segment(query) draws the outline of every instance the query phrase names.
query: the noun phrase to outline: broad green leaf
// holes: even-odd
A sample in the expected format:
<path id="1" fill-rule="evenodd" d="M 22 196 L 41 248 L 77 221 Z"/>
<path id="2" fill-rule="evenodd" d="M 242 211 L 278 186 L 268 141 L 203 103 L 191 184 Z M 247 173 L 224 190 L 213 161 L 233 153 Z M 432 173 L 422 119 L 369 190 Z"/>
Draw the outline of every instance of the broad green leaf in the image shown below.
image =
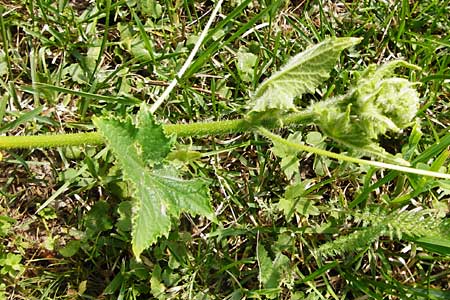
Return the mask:
<path id="1" fill-rule="evenodd" d="M 85 62 L 86 66 L 91 73 L 94 71 L 97 63 L 97 60 L 101 50 L 101 47 L 99 46 L 92 46 L 91 48 L 90 46 L 85 57 Z"/>
<path id="2" fill-rule="evenodd" d="M 316 146 L 320 145 L 323 141 L 324 139 L 320 132 L 314 131 L 310 131 L 306 136 L 306 143 L 312 145 L 312 146 Z"/>
<path id="3" fill-rule="evenodd" d="M 156 19 L 160 17 L 161 17 L 162 13 L 163 10 L 161 5 L 155 0 L 142 0 L 137 2 L 139 10 L 144 16 L 148 16 Z"/>
<path id="4" fill-rule="evenodd" d="M 160 163 L 170 148 L 169 139 L 164 136 L 162 127 L 154 122 L 148 110 L 144 107 L 138 116 L 138 128 L 128 119 L 124 121 L 113 119 L 103 119 L 95 118 L 94 123 L 106 140 L 109 146 L 113 151 L 122 169 L 125 179 L 130 181 L 134 187 L 133 197 L 135 197 L 132 220 L 132 246 L 133 252 L 138 259 L 141 253 L 161 236 L 167 236 L 171 227 L 171 218 L 179 216 L 181 212 L 187 212 L 202 215 L 212 219 L 214 215 L 209 202 L 209 191 L 206 183 L 201 180 L 184 180 L 178 177 L 176 170 L 166 167 L 156 168 L 151 171 L 145 162 Z"/>
<path id="5" fill-rule="evenodd" d="M 209 204 L 209 195 L 207 185 L 202 180 L 183 180 L 177 177 L 172 172 L 165 170 L 159 170 L 150 174 L 141 175 L 137 183 L 136 198 L 140 200 L 133 218 L 133 228 L 132 232 L 133 242 L 133 251 L 137 258 L 140 253 L 154 242 L 159 236 L 163 235 L 167 236 L 171 226 L 170 217 L 178 217 L 181 212 L 184 211 L 213 218 L 212 210 Z"/>
<path id="6" fill-rule="evenodd" d="M 0 266 L 2 266 L 2 268 L 0 268 L 0 275 L 10 274 L 8 275 L 13 276 L 18 273 L 23 271 L 25 267 L 21 264 L 22 258 L 22 256 L 18 254 L 8 253 L 5 255 L 1 252 L 0 259 Z"/>
<path id="7" fill-rule="evenodd" d="M 315 155 L 314 158 L 313 169 L 316 174 L 320 176 L 324 176 L 328 174 L 328 168 L 331 162 L 332 161 L 327 158 L 319 155 Z M 310 131 L 306 136 L 305 143 L 317 148 L 321 149 L 325 149 L 326 148 L 326 144 L 324 141 L 325 139 L 320 132 L 314 131 Z"/>
<path id="8" fill-rule="evenodd" d="M 151 291 L 152 295 L 157 299 L 165 299 L 165 296 L 164 298 L 166 288 L 162 282 L 162 270 L 158 263 L 156 264 L 153 270 L 150 281 Z"/>
<path id="9" fill-rule="evenodd" d="M 116 226 L 119 231 L 126 232 L 131 231 L 132 225 L 131 218 L 132 220 L 132 202 L 130 201 L 123 201 L 118 205 L 117 212 L 119 215 L 119 217 L 117 221 Z"/>
<path id="10" fill-rule="evenodd" d="M 141 148 L 143 157 L 145 162 L 158 162 L 165 158 L 170 151 L 171 145 L 171 139 L 166 136 L 159 125 L 158 127 L 153 119 L 148 117 L 150 113 L 147 106 L 142 106 L 137 116 L 137 127 L 139 127 L 136 137 L 136 139 Z"/>
<path id="11" fill-rule="evenodd" d="M 270 109 L 290 110 L 295 108 L 293 101 L 295 97 L 299 97 L 305 93 L 313 93 L 317 87 L 329 77 L 329 74 L 336 64 L 342 50 L 358 44 L 362 39 L 356 38 L 344 37 L 346 38 L 331 38 L 309 48 L 303 52 L 295 56 L 283 67 L 260 85 L 253 96 L 252 111 L 260 112 Z"/>
<path id="12" fill-rule="evenodd" d="M 110 230 L 113 226 L 111 217 L 109 213 L 110 208 L 110 204 L 105 201 L 97 201 L 88 213 L 84 217 L 84 221 L 86 228 L 86 232 L 87 236 L 91 238 L 95 237 L 99 233 Z"/>
<path id="13" fill-rule="evenodd" d="M 272 287 L 276 286 L 280 276 L 279 275 L 273 268 L 272 262 L 268 254 L 263 245 L 259 244 L 257 250 L 258 261 L 259 267 L 259 280 L 262 285 L 267 288 L 268 287 Z M 274 282 L 276 283 L 274 284 L 270 284 Z"/>

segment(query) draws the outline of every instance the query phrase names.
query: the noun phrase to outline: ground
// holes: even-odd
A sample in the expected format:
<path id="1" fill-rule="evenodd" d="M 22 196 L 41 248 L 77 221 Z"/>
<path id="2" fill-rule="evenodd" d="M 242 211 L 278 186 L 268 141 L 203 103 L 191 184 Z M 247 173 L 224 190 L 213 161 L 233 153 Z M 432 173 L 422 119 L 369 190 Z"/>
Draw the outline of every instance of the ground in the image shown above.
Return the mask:
<path id="1" fill-rule="evenodd" d="M 294 154 L 300 165 L 289 173 L 270 141 L 252 131 L 234 134 L 179 138 L 172 150 L 190 150 L 193 158 L 175 162 L 185 178 L 202 178 L 208 181 L 216 223 L 204 217 L 185 214 L 175 219 L 169 236 L 161 238 L 136 261 L 131 249 L 130 216 L 134 202 L 131 190 L 113 156 L 103 145 L 1 150 L 0 177 L 0 299 L 385 299 L 450 299 L 449 231 L 450 185 L 448 180 L 411 175 L 339 161 L 305 152 Z M 387 151 L 413 162 L 414 167 L 449 173 L 450 118 L 450 38 L 450 4 L 446 0 L 408 1 L 237 1 L 224 1 L 206 40 L 169 98 L 153 115 L 162 124 L 236 119 L 246 115 L 250 99 L 256 87 L 297 53 L 332 36 L 362 38 L 360 44 L 344 51 L 327 81 L 295 102 L 300 111 L 311 103 L 346 93 L 353 82 L 355 73 L 370 65 L 400 59 L 421 67 L 420 71 L 400 68 L 397 75 L 417 83 L 421 105 L 411 126 L 399 132 L 389 132 L 378 140 Z M 188 57 L 206 24 L 214 6 L 214 1 L 0 1 L 0 95 L 0 134 L 8 136 L 36 135 L 93 131 L 92 118 L 102 116 L 128 117 L 137 113 L 140 101 L 151 105 L 162 94 Z M 326 136 L 316 124 L 307 124 L 273 130 L 284 138 L 297 131 L 304 142 L 335 152 L 347 153 L 348 149 Z M 302 209 L 286 213 L 280 203 L 286 203 L 287 191 L 298 191 Z M 418 240 L 414 233 L 430 229 L 443 232 L 441 240 Z M 318 253 L 330 244 L 330 253 Z M 357 232 L 374 236 L 350 235 Z"/>

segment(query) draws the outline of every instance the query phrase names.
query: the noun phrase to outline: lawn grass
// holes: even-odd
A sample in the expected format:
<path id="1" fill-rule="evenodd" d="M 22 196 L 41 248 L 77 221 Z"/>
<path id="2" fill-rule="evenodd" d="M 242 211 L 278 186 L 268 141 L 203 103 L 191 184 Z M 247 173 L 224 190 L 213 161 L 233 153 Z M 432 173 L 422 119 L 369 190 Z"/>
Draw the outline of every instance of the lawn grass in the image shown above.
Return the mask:
<path id="1" fill-rule="evenodd" d="M 131 187 L 124 181 L 111 153 L 100 144 L 48 149 L 5 150 L 1 152 L 0 171 L 0 299 L 389 299 L 450 299 L 450 294 L 449 181 L 335 161 L 307 153 L 299 153 L 300 166 L 294 179 L 288 178 L 269 141 L 254 133 L 178 139 L 177 150 L 190 158 L 177 162 L 187 178 L 202 177 L 209 181 L 217 222 L 184 214 L 169 235 L 143 253 L 141 263 L 132 256 L 130 241 Z M 155 112 L 156 119 L 164 123 L 183 123 L 236 119 L 246 113 L 250 96 L 259 83 L 308 46 L 331 36 L 364 38 L 361 43 L 343 54 L 330 79 L 313 93 L 295 101 L 300 107 L 347 91 L 354 72 L 372 64 L 401 59 L 420 67 L 421 71 L 400 70 L 404 77 L 420 84 L 421 105 L 416 123 L 407 130 L 382 137 L 379 143 L 390 153 L 398 153 L 415 167 L 448 173 L 450 136 L 450 37 L 450 4 L 444 0 L 410 1 L 244 1 L 225 1 L 196 56 L 167 99 Z M 92 118 L 96 116 L 126 117 L 135 114 L 140 102 L 154 103 L 174 78 L 194 47 L 214 8 L 213 1 L 12 1 L 0 1 L 0 134 L 5 135 L 29 135 L 85 132 L 93 129 Z M 315 125 L 303 125 L 275 131 L 284 137 L 299 130 L 303 141 L 331 150 L 341 149 L 333 141 L 322 136 Z M 289 189 L 297 189 L 308 204 L 301 210 L 285 213 L 280 205 Z M 257 59 L 247 68 L 237 67 L 240 54 Z M 431 231 L 438 233 L 441 238 L 415 238 L 416 233 Z"/>

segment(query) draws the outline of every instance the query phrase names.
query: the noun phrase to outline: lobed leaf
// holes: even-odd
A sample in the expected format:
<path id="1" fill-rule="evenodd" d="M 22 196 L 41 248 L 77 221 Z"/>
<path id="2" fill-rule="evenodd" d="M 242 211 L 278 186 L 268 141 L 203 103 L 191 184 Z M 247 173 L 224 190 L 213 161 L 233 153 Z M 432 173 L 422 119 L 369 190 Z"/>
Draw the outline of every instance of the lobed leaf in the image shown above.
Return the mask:
<path id="1" fill-rule="evenodd" d="M 257 112 L 261 112 L 270 109 L 277 109 L 284 110 L 295 109 L 293 101 L 295 97 L 299 97 L 305 93 L 313 93 L 317 87 L 329 77 L 329 74 L 336 64 L 342 50 L 358 44 L 361 40 L 360 38 L 353 38 L 349 37 L 339 38 L 334 37 L 326 40 L 314 46 L 295 56 L 283 67 L 260 85 L 253 96 L 252 111 Z"/>
<path id="2" fill-rule="evenodd" d="M 210 203 L 209 190 L 207 184 L 201 180 L 184 180 L 178 177 L 176 170 L 166 167 L 156 168 L 152 170 L 147 166 L 147 162 L 156 163 L 161 163 L 165 156 L 170 150 L 170 139 L 165 136 L 162 127 L 156 124 L 147 109 L 143 107 L 139 113 L 137 127 L 128 119 L 124 121 L 115 119 L 97 118 L 93 120 L 95 125 L 103 136 L 114 153 L 123 171 L 124 179 L 129 180 L 134 188 L 133 198 L 134 196 L 132 223 L 132 250 L 137 259 L 141 253 L 161 236 L 167 236 L 171 228 L 171 217 L 178 217 L 181 212 L 187 212 L 202 215 L 212 219 L 214 215 Z"/>

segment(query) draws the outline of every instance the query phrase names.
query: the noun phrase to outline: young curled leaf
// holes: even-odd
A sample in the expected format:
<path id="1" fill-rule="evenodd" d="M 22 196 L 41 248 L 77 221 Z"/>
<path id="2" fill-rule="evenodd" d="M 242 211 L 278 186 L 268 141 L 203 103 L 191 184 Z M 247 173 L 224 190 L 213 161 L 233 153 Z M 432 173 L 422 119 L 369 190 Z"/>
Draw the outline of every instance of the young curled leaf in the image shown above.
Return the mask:
<path id="1" fill-rule="evenodd" d="M 404 78 L 392 77 L 396 68 L 402 66 L 414 69 L 418 69 L 418 67 L 400 60 L 396 60 L 388 63 L 376 69 L 370 67 L 365 70 L 357 81 L 356 89 L 354 92 L 357 100 L 356 104 L 362 120 L 368 120 L 366 124 L 371 137 L 375 138 L 380 134 L 384 134 L 387 130 L 398 131 L 406 127 L 413 119 L 418 111 L 419 103 L 419 97 L 418 93 L 414 87 L 418 83 L 413 83 Z"/>
<path id="2" fill-rule="evenodd" d="M 417 85 L 403 78 L 393 77 L 395 68 L 402 66 L 412 68 L 418 68 L 403 61 L 394 61 L 377 68 L 371 65 L 364 71 L 358 74 L 355 86 L 345 95 L 330 99 L 326 101 L 314 103 L 310 108 L 314 112 L 316 121 L 320 126 L 323 132 L 330 137 L 343 144 L 369 150 L 373 152 L 383 152 L 373 141 L 379 136 L 389 131 L 396 132 L 408 126 L 413 120 L 419 108 L 419 94 L 413 86 Z"/>

